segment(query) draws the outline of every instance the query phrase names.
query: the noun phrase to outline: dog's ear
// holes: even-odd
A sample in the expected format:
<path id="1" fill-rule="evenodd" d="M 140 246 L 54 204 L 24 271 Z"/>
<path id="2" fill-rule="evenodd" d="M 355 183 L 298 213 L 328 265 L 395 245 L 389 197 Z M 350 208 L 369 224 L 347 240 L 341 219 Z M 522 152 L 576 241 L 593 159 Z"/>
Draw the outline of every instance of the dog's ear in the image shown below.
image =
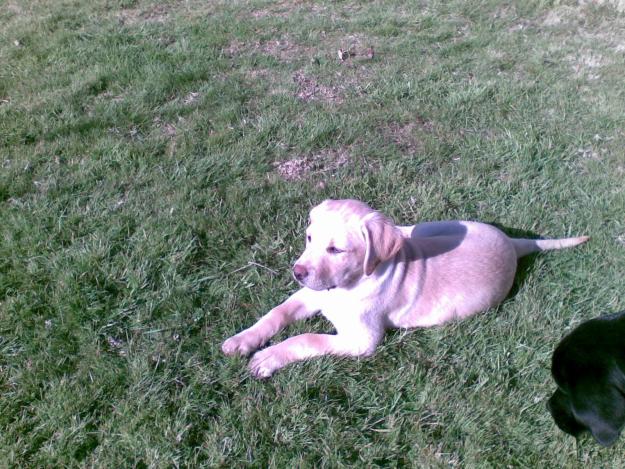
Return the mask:
<path id="1" fill-rule="evenodd" d="M 625 400 L 623 396 L 616 388 L 610 386 L 590 395 L 584 395 L 583 402 L 579 402 L 579 396 L 577 396 L 575 410 L 577 420 L 588 429 L 596 441 L 603 446 L 610 446 L 618 439 L 621 428 L 625 422 Z"/>
<path id="2" fill-rule="evenodd" d="M 577 421 L 572 411 L 569 396 L 558 387 L 547 403 L 547 408 L 551 414 L 557 426 L 564 432 L 570 435 L 577 437 L 588 428 Z"/>
<path id="3" fill-rule="evenodd" d="M 613 421 L 606 420 L 602 418 L 596 418 L 599 416 L 595 416 L 590 422 L 586 422 L 591 433 L 595 440 L 602 446 L 607 447 L 615 443 L 619 437 L 620 431 Z"/>
<path id="4" fill-rule="evenodd" d="M 378 212 L 367 215 L 363 220 L 362 225 L 362 232 L 364 237 L 365 243 L 364 271 L 366 275 L 371 275 L 379 263 L 391 258 L 399 251 L 403 243 L 403 238 L 401 232 L 389 218 Z"/>

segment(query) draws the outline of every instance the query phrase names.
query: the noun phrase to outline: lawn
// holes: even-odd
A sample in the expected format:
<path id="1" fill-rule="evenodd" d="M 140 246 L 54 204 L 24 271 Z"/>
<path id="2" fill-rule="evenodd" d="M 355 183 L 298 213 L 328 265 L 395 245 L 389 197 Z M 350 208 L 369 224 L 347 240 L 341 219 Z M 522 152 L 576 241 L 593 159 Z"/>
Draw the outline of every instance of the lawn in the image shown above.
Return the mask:
<path id="1" fill-rule="evenodd" d="M 583 320 L 625 308 L 625 10 L 621 1 L 304 1 L 0 0 L 0 467 L 417 467 L 625 468 L 625 437 L 606 450 L 587 437 L 577 441 L 557 430 L 544 404 L 555 388 L 549 372 L 551 353 L 562 336 Z M 375 356 L 365 359 L 324 358 L 290 366 L 264 382 L 250 377 L 246 359 L 225 357 L 220 350 L 221 341 L 248 326 L 297 288 L 289 270 L 302 248 L 308 209 L 325 198 L 359 198 L 405 225 L 424 220 L 465 219 L 492 222 L 514 235 L 554 237 L 591 235 L 590 243 L 574 249 L 531 256 L 521 264 L 513 292 L 501 306 L 460 323 L 424 330 L 390 331 Z M 277 339 L 305 331 L 332 331 L 328 322 L 318 318 L 288 328 Z"/>

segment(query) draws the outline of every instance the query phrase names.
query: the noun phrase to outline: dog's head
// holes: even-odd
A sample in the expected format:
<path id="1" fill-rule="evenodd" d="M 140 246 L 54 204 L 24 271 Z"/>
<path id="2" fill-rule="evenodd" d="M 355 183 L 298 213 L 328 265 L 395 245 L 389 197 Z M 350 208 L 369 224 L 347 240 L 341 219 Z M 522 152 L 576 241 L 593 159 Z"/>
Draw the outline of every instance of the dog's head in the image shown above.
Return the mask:
<path id="1" fill-rule="evenodd" d="M 625 420 L 625 398 L 618 389 L 608 383 L 599 382 L 592 385 L 586 383 L 587 392 L 578 388 L 574 389 L 557 389 L 547 404 L 548 408 L 558 427 L 567 434 L 577 437 L 588 431 L 600 445 L 607 447 L 615 443 L 619 436 Z"/>
<path id="2" fill-rule="evenodd" d="M 306 231 L 306 248 L 293 267 L 293 275 L 300 284 L 314 290 L 322 290 L 336 288 L 351 288 L 364 276 L 372 275 L 378 265 L 394 256 L 401 248 L 403 241 L 401 233 L 390 219 L 361 202 L 354 200 L 327 200 L 310 210 L 310 223 Z"/>
<path id="3" fill-rule="evenodd" d="M 623 338 L 625 334 L 625 313 L 590 320 L 582 324 L 560 342 L 552 357 L 552 374 L 558 387 L 546 405 L 558 427 L 563 431 L 576 437 L 585 432 L 590 432 L 596 441 L 603 446 L 609 446 L 617 440 L 625 422 L 625 354 Z"/>

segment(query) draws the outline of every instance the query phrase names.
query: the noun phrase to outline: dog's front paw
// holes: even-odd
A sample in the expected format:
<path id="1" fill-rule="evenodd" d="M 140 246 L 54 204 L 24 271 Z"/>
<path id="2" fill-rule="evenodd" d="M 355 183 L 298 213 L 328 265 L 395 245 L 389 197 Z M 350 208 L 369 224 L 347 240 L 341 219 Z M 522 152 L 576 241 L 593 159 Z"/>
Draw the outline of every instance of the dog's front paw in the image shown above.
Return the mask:
<path id="1" fill-rule="evenodd" d="M 248 355 L 255 350 L 257 350 L 262 344 L 262 340 L 252 333 L 244 331 L 224 341 L 221 348 L 224 354 L 229 355 L 233 355 L 238 354 L 244 356 Z"/>
<path id="2" fill-rule="evenodd" d="M 250 361 L 249 366 L 250 371 L 255 378 L 268 378 L 276 371 L 286 365 L 284 358 L 277 348 L 273 346 L 258 352 L 256 352 Z"/>

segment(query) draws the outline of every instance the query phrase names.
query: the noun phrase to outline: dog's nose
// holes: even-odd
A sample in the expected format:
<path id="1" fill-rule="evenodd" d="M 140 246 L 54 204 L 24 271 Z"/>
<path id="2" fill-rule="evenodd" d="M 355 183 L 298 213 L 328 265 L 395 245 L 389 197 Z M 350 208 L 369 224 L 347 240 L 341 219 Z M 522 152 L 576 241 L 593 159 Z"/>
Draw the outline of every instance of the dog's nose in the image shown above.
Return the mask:
<path id="1" fill-rule="evenodd" d="M 296 279 L 296 280 L 301 281 L 307 277 L 308 276 L 308 272 L 306 268 L 302 265 L 298 264 L 295 264 L 293 268 L 293 274 Z"/>

